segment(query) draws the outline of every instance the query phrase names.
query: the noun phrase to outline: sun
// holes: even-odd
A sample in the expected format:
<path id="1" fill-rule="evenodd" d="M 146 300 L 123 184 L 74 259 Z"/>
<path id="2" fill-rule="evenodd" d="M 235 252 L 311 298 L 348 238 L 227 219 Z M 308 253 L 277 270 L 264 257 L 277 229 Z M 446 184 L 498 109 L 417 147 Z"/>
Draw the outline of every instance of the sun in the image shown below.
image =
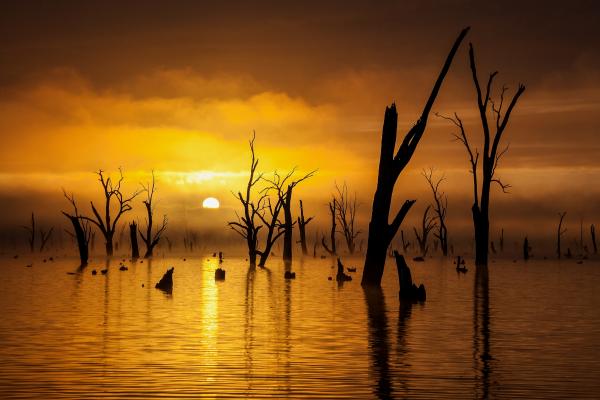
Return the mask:
<path id="1" fill-rule="evenodd" d="M 204 198 L 202 205 L 203 208 L 214 209 L 218 209 L 220 206 L 219 200 L 213 197 L 209 197 L 205 199 Z"/>

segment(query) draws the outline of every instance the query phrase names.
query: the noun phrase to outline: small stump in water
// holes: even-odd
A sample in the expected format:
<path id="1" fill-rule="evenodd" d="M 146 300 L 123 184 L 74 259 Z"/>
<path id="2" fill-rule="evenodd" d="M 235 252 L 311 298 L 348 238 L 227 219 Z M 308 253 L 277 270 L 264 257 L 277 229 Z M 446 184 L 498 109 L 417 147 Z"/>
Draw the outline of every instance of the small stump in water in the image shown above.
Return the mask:
<path id="1" fill-rule="evenodd" d="M 219 268 L 215 270 L 215 280 L 225 280 L 226 272 L 224 269 L 220 268 Z"/>
<path id="2" fill-rule="evenodd" d="M 463 260 L 461 256 L 457 256 L 456 265 L 456 271 L 459 273 L 465 273 L 469 270 L 466 267 L 464 259 Z"/>
<path id="3" fill-rule="evenodd" d="M 155 288 L 159 289 L 166 292 L 170 293 L 172 292 L 173 284 L 172 276 L 174 271 L 174 267 L 170 267 L 172 268 L 168 269 L 161 279 L 155 286 Z"/>
<path id="4" fill-rule="evenodd" d="M 417 287 L 412 281 L 410 269 L 406 263 L 404 257 L 394 250 L 394 254 L 397 266 L 400 288 L 399 298 L 406 300 L 424 302 L 426 299 L 426 293 L 424 285 L 422 284 Z"/>
<path id="5" fill-rule="evenodd" d="M 284 276 L 285 279 L 295 279 L 296 277 L 296 276 L 295 272 L 287 271 L 285 271 Z"/>
<path id="6" fill-rule="evenodd" d="M 351 276 L 344 273 L 344 267 L 339 257 L 337 260 L 338 267 L 336 277 L 336 281 L 341 282 L 347 281 L 351 281 L 352 280 Z"/>

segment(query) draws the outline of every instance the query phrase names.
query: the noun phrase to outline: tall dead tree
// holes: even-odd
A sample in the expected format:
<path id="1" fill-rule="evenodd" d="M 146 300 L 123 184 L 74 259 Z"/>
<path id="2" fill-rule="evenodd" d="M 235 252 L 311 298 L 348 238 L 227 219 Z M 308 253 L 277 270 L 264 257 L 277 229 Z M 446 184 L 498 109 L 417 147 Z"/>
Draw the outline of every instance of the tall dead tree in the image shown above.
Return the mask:
<path id="1" fill-rule="evenodd" d="M 389 216 L 394 186 L 400 174 L 411 159 L 424 132 L 430 112 L 455 55 L 469 28 L 461 31 L 447 57 L 419 119 L 406 135 L 394 156 L 394 152 L 396 143 L 398 115 L 394 104 L 386 108 L 383 125 L 377 185 L 373 201 L 372 212 L 369 229 L 367 249 L 361 285 L 365 286 L 369 285 L 376 286 L 380 285 L 385 263 L 387 249 L 405 217 L 416 200 L 406 200 L 390 224 Z"/>
<path id="2" fill-rule="evenodd" d="M 431 205 L 428 205 L 425 210 L 423 215 L 421 227 L 421 231 L 420 234 L 416 227 L 413 227 L 417 241 L 419 245 L 421 256 L 424 257 L 426 256 L 429 248 L 428 243 L 428 238 L 430 233 L 437 225 L 434 217 L 429 215 L 429 211 L 431 210 Z"/>
<path id="3" fill-rule="evenodd" d="M 448 201 L 447 196 L 440 189 L 440 185 L 445 178 L 443 174 L 439 179 L 434 182 L 433 175 L 433 168 L 428 171 L 423 171 L 423 175 L 431 188 L 434 200 L 434 208 L 437 218 L 437 222 L 438 232 L 433 235 L 439 240 L 439 243 L 444 256 L 448 256 L 448 243 L 446 222 L 446 217 Z"/>
<path id="4" fill-rule="evenodd" d="M 257 259 L 260 255 L 258 266 L 264 267 L 274 244 L 285 233 L 279 218 L 283 203 L 279 195 L 272 201 L 268 194 L 274 190 L 278 193 L 286 183 L 276 172 L 271 185 L 258 191 L 258 197 L 253 200 L 253 190 L 263 178 L 263 173 L 257 173 L 258 160 L 255 155 L 254 145 L 255 133 L 249 143 L 251 152 L 250 172 L 245 194 L 238 192 L 236 197 L 243 206 L 243 213 L 241 217 L 236 211 L 237 221 L 228 222 L 229 227 L 245 239 L 248 249 L 249 263 L 251 267 L 255 267 Z M 266 231 L 266 237 L 263 251 L 258 249 L 259 239 L 259 231 L 264 227 Z"/>
<path id="5" fill-rule="evenodd" d="M 32 254 L 35 250 L 36 227 L 34 214 L 32 211 L 31 216 L 31 226 L 22 226 L 28 233 L 29 235 L 27 240 L 28 240 L 29 247 Z"/>
<path id="6" fill-rule="evenodd" d="M 337 255 L 336 242 L 336 226 L 337 204 L 334 197 L 330 203 L 328 203 L 329 208 L 331 217 L 331 229 L 330 234 L 331 248 L 328 246 L 324 234 L 322 237 L 321 243 L 324 249 L 331 255 Z"/>
<path id="7" fill-rule="evenodd" d="M 147 223 L 145 235 L 140 229 L 139 232 L 141 237 L 146 247 L 144 258 L 149 258 L 153 256 L 153 251 L 155 247 L 159 242 L 162 235 L 166 229 L 167 225 L 167 216 L 163 214 L 163 219 L 160 226 L 153 234 L 153 221 L 154 207 L 153 203 L 155 191 L 155 178 L 154 171 L 152 171 L 152 181 L 142 186 L 143 190 L 142 191 L 146 193 L 146 198 L 143 202 L 147 212 L 146 223 Z"/>
<path id="8" fill-rule="evenodd" d="M 358 204 L 357 202 L 356 193 L 352 199 L 348 193 L 348 189 L 345 182 L 341 188 L 336 183 L 336 193 L 334 196 L 334 202 L 337 203 L 337 220 L 341 228 L 341 232 L 343 235 L 346 242 L 349 253 L 354 254 L 356 245 L 355 241 L 361 232 L 355 228 L 355 223 L 356 213 Z"/>
<path id="9" fill-rule="evenodd" d="M 484 94 L 478 79 L 473 46 L 470 44 L 469 53 L 470 67 L 477 96 L 477 102 L 482 128 L 484 144 L 482 157 L 481 180 L 481 193 L 479 194 L 478 182 L 477 178 L 478 172 L 477 168 L 480 155 L 477 149 L 473 151 L 468 141 L 462 121 L 456 113 L 451 117 L 443 117 L 453 123 L 461 131 L 453 136 L 464 145 L 468 153 L 473 179 L 474 202 L 472 208 L 472 213 L 475 235 L 475 260 L 477 266 L 486 266 L 488 262 L 489 236 L 489 216 L 490 190 L 493 183 L 497 183 L 505 194 L 509 186 L 495 176 L 496 169 L 502 156 L 507 152 L 509 146 L 499 149 L 500 142 L 512 112 L 518 100 L 525 90 L 525 86 L 520 83 L 506 110 L 503 113 L 504 97 L 507 90 L 506 86 L 502 87 L 499 98 L 499 103 L 497 107 L 491 96 L 492 83 L 498 72 L 490 73 Z M 488 118 L 488 110 L 491 114 L 492 122 Z M 492 136 L 492 129 L 496 130 Z"/>
<path id="10" fill-rule="evenodd" d="M 80 216 L 80 218 L 84 219 L 96 225 L 104 237 L 105 241 L 106 256 L 113 256 L 113 240 L 118 222 L 122 215 L 132 209 L 131 202 L 140 192 L 136 190 L 130 197 L 125 197 L 121 190 L 122 183 L 124 179 L 121 169 L 119 167 L 119 178 L 115 184 L 110 176 L 104 177 L 104 171 L 100 170 L 97 172 L 104 194 L 105 201 L 104 206 L 104 216 L 103 218 L 92 201 L 90 203 L 94 217 Z M 113 198 L 116 202 L 116 214 L 113 220 L 111 216 Z"/>
<path id="11" fill-rule="evenodd" d="M 593 223 L 590 227 L 591 241 L 592 241 L 593 249 L 594 254 L 597 254 L 597 245 L 596 240 L 595 227 Z"/>
<path id="12" fill-rule="evenodd" d="M 132 255 L 132 259 L 138 259 L 139 257 L 139 249 L 137 237 L 138 232 L 138 228 L 136 223 L 137 222 L 133 221 L 129 224 L 130 232 L 130 240 Z"/>
<path id="13" fill-rule="evenodd" d="M 47 243 L 53 232 L 53 227 L 52 227 L 47 231 L 43 230 L 45 229 L 40 228 L 39 233 L 40 231 L 40 245 L 39 250 L 41 253 L 44 249 Z"/>
<path id="14" fill-rule="evenodd" d="M 562 226 L 565 215 L 566 217 L 566 212 L 563 212 L 558 214 L 560 218 L 557 230 L 557 249 L 556 247 L 557 254 L 557 258 L 560 259 L 561 257 L 561 239 L 563 235 L 567 232 L 567 228 L 563 229 Z"/>
<path id="15" fill-rule="evenodd" d="M 306 232 L 306 227 L 313 219 L 313 217 L 310 217 L 306 220 L 304 214 L 303 204 L 302 200 L 299 200 L 300 210 L 300 215 L 297 219 L 299 231 L 300 241 L 301 246 L 303 255 L 308 255 L 307 249 Z"/>
<path id="16" fill-rule="evenodd" d="M 75 200 L 74 195 L 68 195 L 64 189 L 63 190 L 64 196 L 73 207 L 73 214 L 62 211 L 63 215 L 69 219 L 73 226 L 73 233 L 67 231 L 68 234 L 75 237 L 78 247 L 80 259 L 80 267 L 84 267 L 87 265 L 89 257 L 89 245 L 92 234 L 92 229 L 88 221 L 82 219 L 78 211 Z"/>

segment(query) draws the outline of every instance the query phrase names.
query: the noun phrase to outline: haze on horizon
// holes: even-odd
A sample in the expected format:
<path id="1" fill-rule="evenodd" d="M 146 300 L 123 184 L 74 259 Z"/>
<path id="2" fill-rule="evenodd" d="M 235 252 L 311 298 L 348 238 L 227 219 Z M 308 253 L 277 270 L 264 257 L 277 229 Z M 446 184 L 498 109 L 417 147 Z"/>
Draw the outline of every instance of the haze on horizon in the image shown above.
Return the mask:
<path id="1" fill-rule="evenodd" d="M 335 182 L 346 182 L 361 202 L 361 231 L 365 231 L 375 183 L 384 107 L 395 101 L 398 107 L 400 135 L 414 123 L 451 42 L 462 27 L 472 26 L 468 39 L 476 48 L 481 76 L 498 69 L 498 84 L 506 83 L 512 91 L 522 81 L 528 89 L 512 117 L 504 141 L 511 146 L 497 173 L 512 185 L 509 196 L 494 190 L 492 231 L 503 227 L 552 238 L 559 211 L 568 211 L 569 235 L 577 235 L 580 217 L 589 224 L 600 218 L 600 165 L 598 140 L 600 101 L 600 26 L 598 5 L 592 1 L 551 2 L 541 7 L 532 2 L 505 2 L 488 5 L 473 1 L 383 2 L 376 7 L 352 1 L 339 4 L 321 1 L 285 5 L 274 2 L 210 4 L 180 1 L 166 8 L 158 2 L 83 4 L 64 2 L 4 2 L 0 7 L 0 136 L 0 223 L 5 231 L 24 224 L 32 210 L 48 221 L 62 221 L 59 211 L 67 207 L 60 188 L 76 193 L 83 209 L 100 192 L 94 171 L 123 169 L 130 189 L 156 171 L 159 182 L 157 214 L 168 213 L 173 228 L 184 225 L 227 230 L 225 224 L 237 206 L 231 192 L 243 188 L 249 162 L 248 139 L 255 130 L 261 171 L 319 170 L 315 177 L 298 188 L 295 199 L 304 198 L 307 211 L 325 223 L 327 194 L 333 192 Z M 406 198 L 419 199 L 404 224 L 410 229 L 432 198 L 420 171 L 431 166 L 447 176 L 443 187 L 449 198 L 449 230 L 468 237 L 470 231 L 471 181 L 463 146 L 450 140 L 453 129 L 446 121 L 432 117 L 418 150 L 398 184 L 398 203 Z M 472 138 L 481 135 L 467 62 L 467 46 L 462 46 L 433 110 L 443 114 L 460 113 Z M 201 204 L 206 197 L 217 197 L 222 204 L 219 211 L 202 211 Z"/>

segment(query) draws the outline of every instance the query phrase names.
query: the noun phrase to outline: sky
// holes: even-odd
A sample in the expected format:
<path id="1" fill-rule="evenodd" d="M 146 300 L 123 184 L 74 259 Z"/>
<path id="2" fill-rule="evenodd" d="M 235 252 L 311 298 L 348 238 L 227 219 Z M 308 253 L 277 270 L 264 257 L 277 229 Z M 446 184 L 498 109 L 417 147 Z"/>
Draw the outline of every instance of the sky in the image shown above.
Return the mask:
<path id="1" fill-rule="evenodd" d="M 516 1 L 494 2 L 459 1 L 303 2 L 130 2 L 6 1 L 0 5 L 0 219 L 3 230 L 19 230 L 33 210 L 46 225 L 65 223 L 59 211 L 68 207 L 60 188 L 74 193 L 84 211 L 100 194 L 94 171 L 101 169 L 114 173 L 122 166 L 128 191 L 133 191 L 155 171 L 158 184 L 157 214 L 168 213 L 171 228 L 223 229 L 238 207 L 232 193 L 243 188 L 249 165 L 248 141 L 255 130 L 259 169 L 266 173 L 297 168 L 299 174 L 318 169 L 315 177 L 299 185 L 296 196 L 305 199 L 305 209 L 326 227 L 327 200 L 337 184 L 346 182 L 360 202 L 359 221 L 366 232 L 376 177 L 383 111 L 394 101 L 399 111 L 399 138 L 414 124 L 448 51 L 461 28 L 472 27 L 453 64 L 433 111 L 460 115 L 474 144 L 482 136 L 468 63 L 468 41 L 474 44 L 481 80 L 491 71 L 499 70 L 494 96 L 505 83 L 511 94 L 521 82 L 528 87 L 513 114 L 503 140 L 511 146 L 496 174 L 512 186 L 509 195 L 495 189 L 492 195 L 492 232 L 504 227 L 516 238 L 528 234 L 551 241 L 560 211 L 567 211 L 569 235 L 579 234 L 580 219 L 587 225 L 600 220 L 600 165 L 598 140 L 600 101 L 600 6 L 594 1 L 544 2 Z M 418 199 L 403 228 L 410 231 L 432 199 L 421 171 L 431 167 L 446 178 L 443 185 L 449 201 L 449 232 L 470 236 L 471 177 L 464 147 L 452 140 L 453 127 L 433 114 L 416 154 L 396 185 L 396 205 L 408 198 Z M 209 195 L 221 200 L 220 210 L 202 210 L 201 203 Z M 141 218 L 143 206 L 139 198 L 129 218 Z"/>

